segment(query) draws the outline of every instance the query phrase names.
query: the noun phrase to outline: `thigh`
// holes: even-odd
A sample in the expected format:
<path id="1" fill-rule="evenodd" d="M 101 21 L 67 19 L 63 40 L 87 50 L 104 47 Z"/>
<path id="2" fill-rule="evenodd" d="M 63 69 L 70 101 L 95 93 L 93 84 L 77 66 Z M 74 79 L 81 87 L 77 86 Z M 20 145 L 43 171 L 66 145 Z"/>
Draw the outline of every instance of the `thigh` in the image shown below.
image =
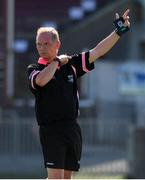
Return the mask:
<path id="1" fill-rule="evenodd" d="M 80 167 L 80 162 L 82 150 L 82 141 L 81 130 L 79 126 L 77 125 L 76 125 L 72 127 L 70 131 L 69 136 L 70 142 L 66 152 L 65 161 L 65 169 L 74 171 L 78 171 Z"/>
<path id="2" fill-rule="evenodd" d="M 40 140 L 42 148 L 44 160 L 45 167 L 49 168 L 64 169 L 66 149 L 66 147 L 59 133 L 57 133 L 57 130 L 55 133 L 50 131 L 50 129 L 42 128 L 40 128 Z"/>

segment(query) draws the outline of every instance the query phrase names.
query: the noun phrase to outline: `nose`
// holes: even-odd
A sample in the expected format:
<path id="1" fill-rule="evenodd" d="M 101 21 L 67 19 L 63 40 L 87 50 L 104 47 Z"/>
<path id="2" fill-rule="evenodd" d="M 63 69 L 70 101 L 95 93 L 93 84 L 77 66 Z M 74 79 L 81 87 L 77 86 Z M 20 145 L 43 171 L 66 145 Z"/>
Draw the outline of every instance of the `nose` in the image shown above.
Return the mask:
<path id="1" fill-rule="evenodd" d="M 44 48 L 43 45 L 39 46 L 40 51 L 41 50 L 45 49 Z"/>

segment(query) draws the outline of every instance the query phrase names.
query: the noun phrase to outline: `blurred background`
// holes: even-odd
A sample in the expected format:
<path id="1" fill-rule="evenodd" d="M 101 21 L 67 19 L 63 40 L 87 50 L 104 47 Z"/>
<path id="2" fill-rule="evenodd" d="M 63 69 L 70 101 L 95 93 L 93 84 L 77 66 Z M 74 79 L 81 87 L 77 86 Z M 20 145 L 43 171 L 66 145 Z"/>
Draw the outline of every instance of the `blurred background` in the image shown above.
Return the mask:
<path id="1" fill-rule="evenodd" d="M 95 63 L 95 70 L 82 78 L 78 82 L 80 94 L 80 109 L 81 113 L 79 120 L 83 134 L 83 151 L 80 172 L 73 177 L 78 178 L 145 178 L 145 76 L 145 0 L 122 0 L 118 1 L 112 0 L 45 0 L 41 1 L 37 0 L 0 0 L 0 178 L 46 178 L 46 173 L 43 164 L 43 159 L 38 134 L 38 129 L 34 112 L 34 99 L 29 90 L 26 70 L 28 65 L 37 61 L 38 55 L 35 46 L 35 38 L 37 29 L 41 26 L 53 26 L 59 31 L 62 44 L 60 54 L 65 53 L 71 55 L 92 48 L 110 33 L 114 30 L 113 22 L 115 18 L 116 11 L 121 15 L 128 7 L 130 11 L 131 30 L 122 37 L 112 50 Z"/>

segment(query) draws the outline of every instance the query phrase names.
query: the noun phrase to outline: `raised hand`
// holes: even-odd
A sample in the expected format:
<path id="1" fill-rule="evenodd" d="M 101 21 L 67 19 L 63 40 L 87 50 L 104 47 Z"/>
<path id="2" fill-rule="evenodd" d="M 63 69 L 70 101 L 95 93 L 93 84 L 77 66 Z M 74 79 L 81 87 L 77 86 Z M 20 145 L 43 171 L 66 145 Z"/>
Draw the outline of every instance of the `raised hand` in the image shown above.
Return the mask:
<path id="1" fill-rule="evenodd" d="M 128 13 L 129 15 L 130 10 L 128 8 L 121 17 L 120 17 L 118 13 L 116 13 L 116 20 L 114 22 L 116 29 L 115 30 L 118 35 L 121 36 L 128 31 L 130 27 L 129 17 Z"/>
<path id="2" fill-rule="evenodd" d="M 129 17 L 130 19 L 129 15 L 130 9 L 127 9 L 122 16 L 122 18 L 123 18 L 125 22 L 124 21 L 124 26 L 126 26 L 130 27 Z M 119 19 L 120 17 L 118 13 L 114 14 L 116 15 L 116 19 Z"/>

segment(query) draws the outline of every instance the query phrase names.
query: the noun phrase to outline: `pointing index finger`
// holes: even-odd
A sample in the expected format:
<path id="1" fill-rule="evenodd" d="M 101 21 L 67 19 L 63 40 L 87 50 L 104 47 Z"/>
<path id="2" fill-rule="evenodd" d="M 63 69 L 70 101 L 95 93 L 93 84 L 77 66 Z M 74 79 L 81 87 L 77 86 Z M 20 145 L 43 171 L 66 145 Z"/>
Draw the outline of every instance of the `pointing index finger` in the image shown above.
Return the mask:
<path id="1" fill-rule="evenodd" d="M 130 9 L 128 9 L 124 12 L 123 17 L 126 17 L 130 11 Z"/>

